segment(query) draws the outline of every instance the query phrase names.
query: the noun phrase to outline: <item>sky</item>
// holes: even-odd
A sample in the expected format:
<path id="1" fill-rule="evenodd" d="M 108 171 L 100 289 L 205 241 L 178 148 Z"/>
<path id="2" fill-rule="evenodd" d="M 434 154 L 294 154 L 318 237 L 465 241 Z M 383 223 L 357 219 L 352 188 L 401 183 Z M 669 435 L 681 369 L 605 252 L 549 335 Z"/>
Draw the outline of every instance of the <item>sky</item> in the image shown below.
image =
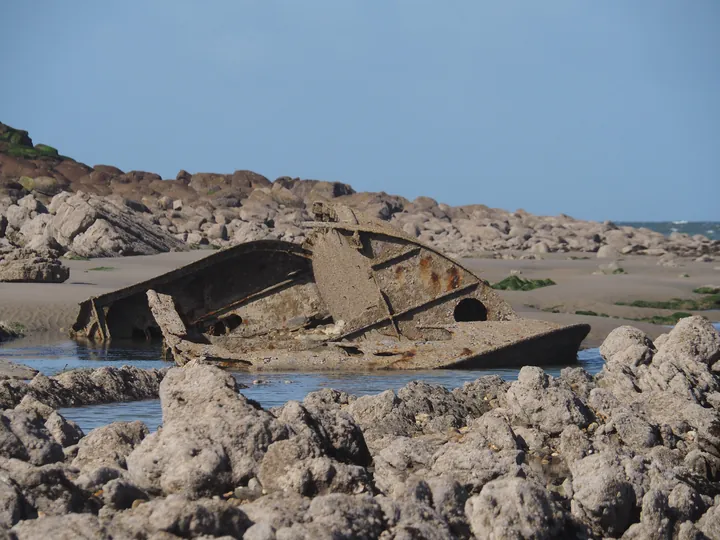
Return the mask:
<path id="1" fill-rule="evenodd" d="M 288 176 L 350 183 L 357 191 L 383 191 L 412 199 L 423 194 L 452 205 L 478 203 L 505 209 L 600 220 L 720 220 L 720 0 L 610 0 L 455 0 L 448 2 L 421 0 L 125 0 L 120 2 L 36 0 L 0 2 L 0 120 L 86 164 L 112 164 L 124 170 L 147 170 L 173 179 L 179 170 L 226 173 L 248 168 L 272 179 Z"/>

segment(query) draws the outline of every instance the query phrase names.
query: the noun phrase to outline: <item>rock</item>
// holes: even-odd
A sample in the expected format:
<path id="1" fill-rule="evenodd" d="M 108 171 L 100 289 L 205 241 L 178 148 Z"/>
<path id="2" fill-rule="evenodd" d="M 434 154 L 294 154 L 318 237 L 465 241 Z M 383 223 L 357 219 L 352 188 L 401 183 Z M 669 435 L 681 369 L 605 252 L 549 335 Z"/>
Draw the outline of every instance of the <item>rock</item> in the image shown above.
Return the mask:
<path id="1" fill-rule="evenodd" d="M 21 375 L 30 375 L 32 372 L 27 370 L 38 371 L 23 365 L 13 363 L 6 360 L 0 360 L 0 369 L 1 369 L 0 373 L 3 377 L 14 378 L 33 378 L 31 377 L 25 377 Z M 0 321 L 0 343 L 20 337 L 22 334 L 19 328 L 15 325 L 4 321 Z"/>
<path id="2" fill-rule="evenodd" d="M 213 224 L 207 231 L 207 237 L 211 239 L 222 240 L 228 240 L 228 236 L 227 227 L 223 224 Z"/>
<path id="3" fill-rule="evenodd" d="M 352 538 L 363 539 L 378 538 L 383 530 L 383 513 L 378 503 L 369 497 L 334 494 L 315 497 L 310 504 L 302 521 L 285 528 L 279 528 L 276 533 L 278 540 L 309 538 L 325 539 L 340 538 Z"/>
<path id="4" fill-rule="evenodd" d="M 612 246 L 608 245 L 602 245 L 598 250 L 596 254 L 597 258 L 610 258 L 617 259 L 621 254 L 617 249 Z"/>
<path id="5" fill-rule="evenodd" d="M 63 265 L 57 258 L 44 256 L 28 251 L 18 250 L 2 257 L 0 261 L 0 282 L 34 282 L 61 283 L 65 281 L 69 278 L 69 269 Z"/>
<path id="6" fill-rule="evenodd" d="M 376 487 L 382 492 L 389 496 L 395 496 L 402 493 L 406 490 L 406 482 L 412 474 L 420 477 L 425 477 L 429 474 L 436 458 L 435 454 L 445 441 L 432 441 L 422 437 L 410 438 L 406 437 L 396 437 L 389 444 L 374 456 L 375 476 Z M 452 477 L 444 477 L 449 478 L 452 482 Z"/>
<path id="7" fill-rule="evenodd" d="M 656 358 L 659 363 L 667 359 L 676 361 L 681 360 L 692 362 L 700 362 L 712 367 L 716 361 L 720 360 L 720 332 L 714 328 L 708 319 L 700 316 L 692 316 L 680 320 L 670 332 L 667 339 L 659 349 Z"/>
<path id="8" fill-rule="evenodd" d="M 365 466 L 369 465 L 372 459 L 361 429 L 350 414 L 339 407 L 323 405 L 316 400 L 316 396 L 309 394 L 303 402 L 303 407 L 308 415 L 307 420 L 312 426 L 323 450 L 327 455 L 342 462 Z M 297 433 L 300 427 L 294 422 L 290 424 Z M 279 418 L 285 420 L 280 413 Z"/>
<path id="9" fill-rule="evenodd" d="M 606 431 L 614 430 L 625 444 L 637 450 L 644 448 L 650 448 L 660 443 L 660 435 L 658 427 L 650 423 L 640 416 L 626 410 L 613 410 L 611 421 L 607 423 Z"/>
<path id="10" fill-rule="evenodd" d="M 707 538 L 715 540 L 715 539 L 720 538 L 720 501 L 716 500 L 714 506 L 709 509 L 700 519 L 697 524 L 698 530 L 702 532 Z"/>
<path id="11" fill-rule="evenodd" d="M 600 353 L 608 365 L 617 365 L 621 368 L 626 367 L 633 371 L 639 366 L 650 363 L 656 350 L 650 338 L 643 332 L 631 326 L 624 326 L 613 329 L 600 346 Z"/>
<path id="12" fill-rule="evenodd" d="M 252 502 L 244 504 L 240 507 L 248 516 L 253 522 L 267 525 L 273 529 L 290 528 L 293 523 L 302 521 L 309 506 L 311 500 L 294 493 L 290 493 L 274 492 L 264 496 Z"/>
<path id="13" fill-rule="evenodd" d="M 23 540 L 35 540 L 43 538 L 62 540 L 95 540 L 108 537 L 96 516 L 89 514 L 69 514 L 61 516 L 48 516 L 28 521 L 20 522 L 11 529 L 12 539 Z"/>
<path id="14" fill-rule="evenodd" d="M 521 451 L 512 449 L 496 451 L 490 448 L 477 445 L 470 440 L 464 443 L 447 443 L 436 452 L 431 471 L 431 476 L 444 476 L 452 479 L 464 485 L 469 491 L 478 490 L 487 483 L 502 476 L 515 476 L 519 474 L 524 455 Z"/>
<path id="15" fill-rule="evenodd" d="M 586 434 L 580 428 L 575 425 L 569 425 L 561 432 L 558 448 L 560 454 L 565 460 L 567 464 L 574 462 L 581 459 L 593 452 L 592 445 Z"/>
<path id="16" fill-rule="evenodd" d="M 38 400 L 55 408 L 114 402 L 132 401 L 157 397 L 160 383 L 164 375 L 164 370 L 138 368 L 133 366 L 122 366 L 121 368 L 105 367 L 94 369 L 80 369 L 64 372 L 52 377 L 37 374 L 30 383 L 28 390 Z"/>
<path id="17" fill-rule="evenodd" d="M 264 523 L 255 523 L 246 531 L 243 537 L 243 540 L 275 540 L 276 536 L 275 533 L 275 529 L 269 525 Z"/>
<path id="18" fill-rule="evenodd" d="M 63 460 L 64 456 L 62 449 L 45 427 L 43 418 L 32 412 L 20 410 L 4 410 L 0 416 L 0 455 L 9 458 L 16 458 L 36 465 L 40 465 L 57 462 Z"/>
<path id="19" fill-rule="evenodd" d="M 388 528 L 381 538 L 386 535 L 392 538 L 429 538 L 449 540 L 453 537 L 448 525 L 437 511 L 430 505 L 428 486 L 424 482 L 418 485 L 418 490 L 409 497 L 398 500 L 392 500 L 385 498 L 378 498 L 377 500 L 382 509 Z M 458 537 L 463 538 L 468 538 L 467 532 Z M 464 528 L 468 529 L 466 523 Z"/>
<path id="20" fill-rule="evenodd" d="M 148 436 L 148 429 L 146 425 L 138 420 L 133 422 L 115 422 L 92 430 L 79 442 L 77 454 L 71 464 L 82 471 L 88 472 L 103 467 L 126 469 L 126 457 Z"/>
<path id="21" fill-rule="evenodd" d="M 466 504 L 466 511 L 472 532 L 476 537 L 490 540 L 510 538 L 535 539 L 552 539 L 560 537 L 565 530 L 566 516 L 562 509 L 554 503 L 542 486 L 523 478 L 504 478 L 489 482 L 481 489 L 480 494 L 470 498 Z"/>
<path id="22" fill-rule="evenodd" d="M 347 410 L 362 429 L 366 441 L 373 451 L 374 442 L 380 440 L 385 436 L 405 436 L 419 431 L 413 415 L 401 406 L 402 402 L 391 389 L 374 396 L 362 396 L 350 403 Z"/>
<path id="23" fill-rule="evenodd" d="M 38 370 L 22 364 L 18 364 L 4 359 L 0 359 L 0 377 L 14 379 L 25 380 L 32 379 L 38 372 Z M 17 336 L 16 332 L 10 333 L 10 329 L 4 330 L 6 327 L 0 323 L 0 332 L 5 337 L 0 337 L 0 342 L 4 341 Z"/>
<path id="24" fill-rule="evenodd" d="M 45 427 L 57 442 L 63 447 L 68 447 L 76 444 L 85 436 L 82 430 L 75 422 L 67 420 L 54 410 L 47 418 L 45 422 Z"/>
<path id="25" fill-rule="evenodd" d="M 402 400 L 402 408 L 408 416 L 414 418 L 416 424 L 420 425 L 425 432 L 434 431 L 443 431 L 449 428 L 457 428 L 463 426 L 468 412 L 461 402 L 459 402 L 453 393 L 441 386 L 415 381 L 409 383 L 398 391 L 398 398 Z"/>
<path id="26" fill-rule="evenodd" d="M 568 424 L 574 424 L 580 427 L 586 427 L 592 420 L 592 415 L 583 402 L 569 390 L 563 387 L 553 378 L 544 373 L 542 369 L 535 367 L 527 366 L 522 368 L 518 376 L 518 380 L 512 383 L 506 395 L 507 407 L 514 420 L 521 425 L 533 425 L 550 434 L 560 434 Z"/>
<path id="27" fill-rule="evenodd" d="M 20 520 L 23 515 L 23 502 L 21 494 L 11 481 L 0 478 L 0 530 L 7 530 Z"/>
<path id="28" fill-rule="evenodd" d="M 193 501 L 178 495 L 172 495 L 164 499 L 160 499 L 140 504 L 132 509 L 116 514 L 108 526 L 108 531 L 113 538 L 149 538 L 158 533 L 170 533 L 172 537 L 197 538 L 206 535 L 210 537 L 228 536 L 234 538 L 242 538 L 251 523 L 243 511 L 227 501 L 205 499 Z"/>
<path id="29" fill-rule="evenodd" d="M 183 245 L 167 233 L 127 206 L 115 204 L 109 200 L 77 192 L 57 205 L 51 227 L 55 240 L 65 249 L 86 257 L 110 257 L 124 255 L 144 255 L 184 249 Z"/>
<path id="30" fill-rule="evenodd" d="M 477 417 L 482 415 L 490 410 L 499 406 L 499 398 L 504 395 L 510 385 L 495 374 L 481 377 L 474 381 L 469 383 L 464 383 L 462 387 L 454 389 L 452 392 L 457 401 L 461 403 L 470 416 Z"/>
<path id="31" fill-rule="evenodd" d="M 41 515 L 63 515 L 72 512 L 84 512 L 91 508 L 84 493 L 70 480 L 66 467 L 59 463 L 37 466 L 14 459 L 0 459 L 0 476 L 5 482 L 10 481 L 20 492 L 22 496 L 23 519 L 27 519 Z"/>
<path id="32" fill-rule="evenodd" d="M 111 508 L 120 510 L 130 508 L 138 501 L 144 501 L 148 500 L 148 495 L 131 483 L 121 478 L 117 478 L 111 480 L 104 484 L 102 497 L 105 505 Z"/>
<path id="33" fill-rule="evenodd" d="M 605 453 L 589 455 L 571 464 L 573 496 L 571 503 L 572 513 L 575 517 L 589 524 L 599 534 L 618 536 L 624 532 L 631 522 L 636 502 L 633 487 L 626 479 L 624 471 L 615 457 Z"/>
<path id="34" fill-rule="evenodd" d="M 264 488 L 268 491 L 279 490 L 285 492 L 295 492 L 302 495 L 309 496 L 322 495 L 328 493 L 340 493 L 355 494 L 372 492 L 372 481 L 370 476 L 364 468 L 337 462 L 326 457 L 313 457 L 296 453 L 289 441 L 280 441 L 270 445 L 259 471 L 259 477 Z M 282 461 L 289 458 L 294 461 Z"/>
<path id="35" fill-rule="evenodd" d="M 137 486 L 152 494 L 162 493 L 167 494 L 183 492 L 192 497 L 221 494 L 242 483 L 243 479 L 255 476 L 262 457 L 272 442 L 288 438 L 288 429 L 267 412 L 257 409 L 238 392 L 237 384 L 232 375 L 215 367 L 191 362 L 180 368 L 172 368 L 161 383 L 160 393 L 163 415 L 163 429 L 146 437 L 127 459 L 130 476 Z"/>

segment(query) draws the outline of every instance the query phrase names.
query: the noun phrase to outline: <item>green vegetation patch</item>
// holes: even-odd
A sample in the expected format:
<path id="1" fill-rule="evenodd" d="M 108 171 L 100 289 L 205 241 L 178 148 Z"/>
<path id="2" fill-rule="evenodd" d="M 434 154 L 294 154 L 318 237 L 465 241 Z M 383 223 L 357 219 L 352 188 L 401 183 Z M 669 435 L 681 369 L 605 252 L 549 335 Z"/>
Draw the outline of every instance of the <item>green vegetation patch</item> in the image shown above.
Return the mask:
<path id="1" fill-rule="evenodd" d="M 656 315 L 651 317 L 639 318 L 627 318 L 630 320 L 640 322 L 645 322 L 658 325 L 674 325 L 681 319 L 692 316 L 692 313 L 682 312 L 676 312 L 670 315 Z"/>
<path id="2" fill-rule="evenodd" d="M 711 295 L 720 294 L 720 287 L 708 286 L 705 286 L 694 289 L 693 292 L 695 293 L 703 295 Z"/>
<path id="3" fill-rule="evenodd" d="M 57 149 L 48 145 L 42 144 L 38 144 L 34 146 L 28 132 L 23 130 L 18 130 L 9 126 L 0 124 L 0 141 L 5 147 L 3 151 L 10 156 L 19 158 L 34 159 L 45 157 L 57 158 L 64 159 L 59 154 Z"/>
<path id="4" fill-rule="evenodd" d="M 603 313 L 599 313 L 589 310 L 579 310 L 574 312 L 577 315 L 594 316 L 599 317 L 610 318 L 610 315 Z"/>
<path id="5" fill-rule="evenodd" d="M 29 146 L 32 144 L 27 131 L 16 129 L 6 125 L 4 126 L 0 126 L 0 141 L 6 142 L 12 145 L 25 146 Z"/>
<path id="6" fill-rule="evenodd" d="M 532 279 L 522 278 L 516 275 L 512 275 L 490 286 L 494 289 L 503 290 L 524 291 L 528 291 L 557 284 L 552 279 Z"/>
<path id="7" fill-rule="evenodd" d="M 720 294 L 708 294 L 699 299 L 682 299 L 676 298 L 666 301 L 652 301 L 638 300 L 631 302 L 616 302 L 616 305 L 647 308 L 675 310 L 698 311 L 720 309 Z"/>
<path id="8" fill-rule="evenodd" d="M 88 269 L 88 271 L 111 271 L 116 269 L 115 267 L 105 266 L 98 266 L 100 267 L 96 267 Z"/>
<path id="9" fill-rule="evenodd" d="M 7 150 L 7 154 L 14 157 L 33 159 L 45 157 L 51 157 L 58 158 L 60 157 L 57 150 L 51 147 L 44 145 L 38 145 L 34 147 L 29 147 L 12 144 L 10 144 Z"/>

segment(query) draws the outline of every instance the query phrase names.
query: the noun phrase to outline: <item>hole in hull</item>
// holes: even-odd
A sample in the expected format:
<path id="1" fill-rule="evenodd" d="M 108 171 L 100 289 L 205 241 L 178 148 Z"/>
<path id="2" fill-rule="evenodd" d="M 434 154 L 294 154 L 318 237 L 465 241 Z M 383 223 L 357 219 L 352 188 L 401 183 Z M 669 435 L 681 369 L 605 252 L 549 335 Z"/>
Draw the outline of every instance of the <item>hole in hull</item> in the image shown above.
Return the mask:
<path id="1" fill-rule="evenodd" d="M 457 322 L 487 321 L 487 309 L 483 303 L 474 298 L 465 298 L 456 305 L 454 312 L 454 320 Z"/>

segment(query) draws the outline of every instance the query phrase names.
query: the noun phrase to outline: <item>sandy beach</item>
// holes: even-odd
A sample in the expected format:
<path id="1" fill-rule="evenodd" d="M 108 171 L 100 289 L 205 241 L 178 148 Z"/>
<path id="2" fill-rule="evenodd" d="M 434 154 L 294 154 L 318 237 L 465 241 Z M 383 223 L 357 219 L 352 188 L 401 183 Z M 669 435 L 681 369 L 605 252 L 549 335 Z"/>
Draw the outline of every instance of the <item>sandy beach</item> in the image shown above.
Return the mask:
<path id="1" fill-rule="evenodd" d="M 647 300 L 664 300 L 695 297 L 692 290 L 700 286 L 720 284 L 720 271 L 714 269 L 715 264 L 678 259 L 679 267 L 657 266 L 657 259 L 643 256 L 627 256 L 619 262 L 627 273 L 619 275 L 593 275 L 599 264 L 609 261 L 595 258 L 570 260 L 568 254 L 547 254 L 540 260 L 465 259 L 463 263 L 487 281 L 494 283 L 508 276 L 511 271 L 519 271 L 524 278 L 552 278 L 557 285 L 529 291 L 499 291 L 521 316 L 563 323 L 586 322 L 593 327 L 583 347 L 597 347 L 613 328 L 627 324 L 638 327 L 653 337 L 666 331 L 665 327 L 627 319 L 672 313 L 667 310 L 648 309 L 614 305 L 617 301 Z M 76 317 L 78 304 L 89 297 L 106 293 L 158 275 L 212 254 L 214 250 L 192 250 L 194 251 L 119 258 L 100 258 L 83 261 L 72 260 L 64 262 L 70 269 L 70 279 L 63 284 L 23 283 L 0 283 L 0 320 L 22 324 L 28 340 L 38 341 L 63 339 Z M 720 311 L 698 312 L 713 321 L 720 321 Z M 591 311 L 611 317 L 575 315 L 575 311 Z"/>

